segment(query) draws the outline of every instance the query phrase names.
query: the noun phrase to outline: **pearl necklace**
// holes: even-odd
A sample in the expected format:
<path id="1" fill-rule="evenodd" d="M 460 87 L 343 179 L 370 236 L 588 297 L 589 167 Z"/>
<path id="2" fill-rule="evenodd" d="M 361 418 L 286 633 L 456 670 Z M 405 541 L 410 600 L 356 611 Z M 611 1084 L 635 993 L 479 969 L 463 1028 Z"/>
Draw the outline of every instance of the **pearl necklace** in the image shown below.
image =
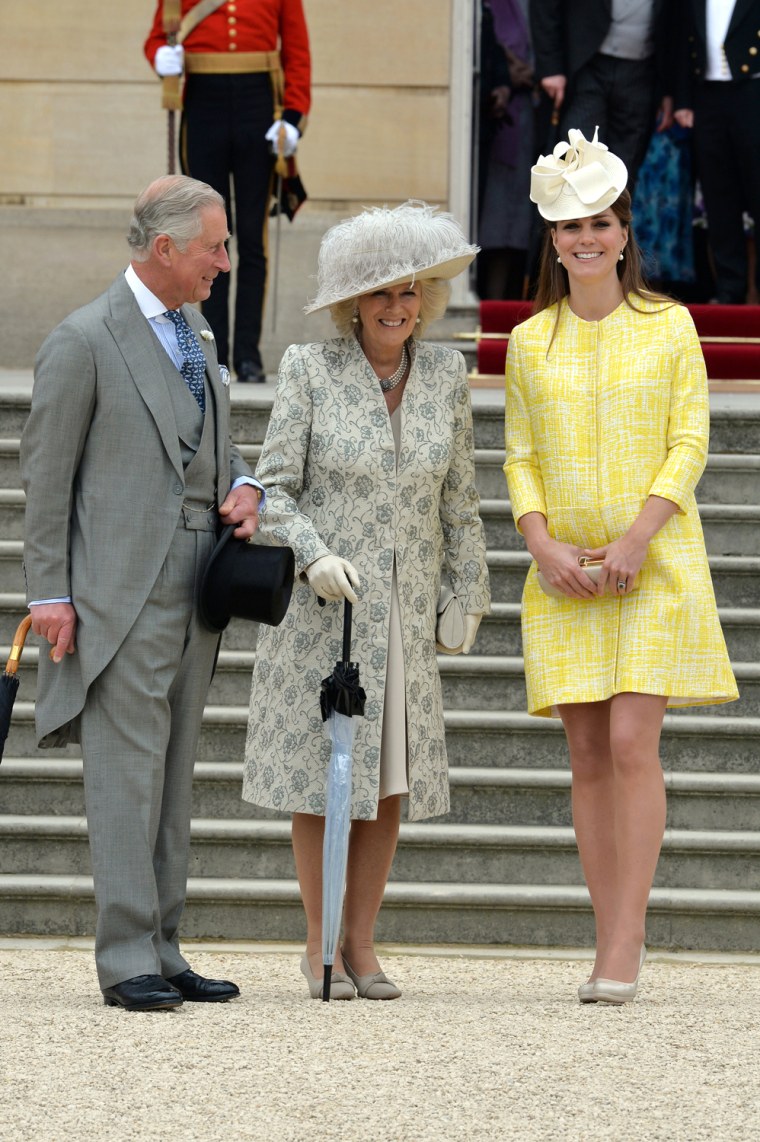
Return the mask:
<path id="1" fill-rule="evenodd" d="M 394 389 L 401 381 L 406 371 L 408 365 L 409 357 L 406 342 L 402 347 L 401 361 L 398 367 L 390 377 L 384 379 L 378 377 L 381 389 L 385 393 Z"/>

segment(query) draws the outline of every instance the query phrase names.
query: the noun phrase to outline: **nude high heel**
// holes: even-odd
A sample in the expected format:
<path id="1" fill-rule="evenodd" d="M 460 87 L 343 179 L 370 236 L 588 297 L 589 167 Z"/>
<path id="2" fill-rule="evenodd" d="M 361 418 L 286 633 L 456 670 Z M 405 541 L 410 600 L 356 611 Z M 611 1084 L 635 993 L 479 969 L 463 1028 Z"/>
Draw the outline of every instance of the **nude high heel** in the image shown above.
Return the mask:
<path id="1" fill-rule="evenodd" d="M 594 981 L 593 985 L 592 1002 L 621 1005 L 634 999 L 637 993 L 640 973 L 646 957 L 646 947 L 642 945 L 639 964 L 639 970 L 634 981 L 629 983 L 600 978 Z"/>
<path id="2" fill-rule="evenodd" d="M 343 955 L 343 965 L 348 975 L 355 985 L 359 997 L 374 1000 L 391 1000 L 401 997 L 402 993 L 400 989 L 388 979 L 384 972 L 371 973 L 360 977 L 353 971 Z"/>
<path id="3" fill-rule="evenodd" d="M 347 976 L 339 972 L 333 972 L 331 976 L 330 993 L 330 1000 L 350 1000 L 354 998 L 356 993 L 352 982 Z M 310 968 L 308 956 L 305 952 L 300 963 L 300 969 L 307 981 L 310 997 L 314 999 L 321 999 L 323 992 L 323 979 L 314 977 Z"/>

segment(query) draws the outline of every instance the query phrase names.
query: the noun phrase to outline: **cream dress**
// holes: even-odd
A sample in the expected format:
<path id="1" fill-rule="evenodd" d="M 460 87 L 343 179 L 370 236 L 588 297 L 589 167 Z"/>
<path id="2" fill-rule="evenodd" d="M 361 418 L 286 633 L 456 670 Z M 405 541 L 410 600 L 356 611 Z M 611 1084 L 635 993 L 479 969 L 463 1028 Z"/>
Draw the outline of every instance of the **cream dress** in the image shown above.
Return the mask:
<path id="1" fill-rule="evenodd" d="M 379 799 L 396 794 L 408 795 L 406 716 L 406 693 L 402 631 L 396 570 L 394 561 L 389 624 L 388 651 L 381 743 Z M 399 451 L 401 427 L 401 410 L 400 405 L 390 416 L 397 461 Z"/>
<path id="2" fill-rule="evenodd" d="M 506 368 L 506 474 L 515 521 L 531 510 L 545 514 L 552 537 L 592 549 L 624 535 L 651 494 L 677 503 L 678 511 L 651 541 L 634 590 L 622 598 L 609 594 L 587 601 L 546 596 L 538 586 L 535 562 L 530 568 L 523 592 L 522 625 L 529 713 L 556 717 L 558 704 L 599 701 L 629 691 L 668 696 L 670 707 L 733 701 L 738 693 L 720 626 L 694 491 L 706 461 L 709 431 L 709 403 L 704 360 L 692 319 L 684 307 L 631 298 L 641 313 L 622 303 L 601 322 L 583 321 L 563 302 L 557 334 L 549 350 L 557 309 L 552 306 L 515 328 L 511 336 Z"/>

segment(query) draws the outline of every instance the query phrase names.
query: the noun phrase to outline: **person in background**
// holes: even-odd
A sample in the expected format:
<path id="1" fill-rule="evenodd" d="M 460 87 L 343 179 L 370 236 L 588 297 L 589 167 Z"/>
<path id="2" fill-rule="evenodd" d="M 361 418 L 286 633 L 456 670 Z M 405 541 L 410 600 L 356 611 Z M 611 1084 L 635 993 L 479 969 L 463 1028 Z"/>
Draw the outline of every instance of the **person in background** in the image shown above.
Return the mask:
<path id="1" fill-rule="evenodd" d="M 715 301 L 732 305 L 760 301 L 760 243 L 757 236 L 760 225 L 760 0 L 681 0 L 681 18 L 678 25 L 679 64 L 675 119 L 683 127 L 692 127 L 697 168 L 707 215 L 708 239 L 715 269 Z M 744 224 L 745 211 L 755 224 L 752 239 L 748 240 Z M 750 248 L 754 241 L 753 272 L 750 272 Z"/>
<path id="2" fill-rule="evenodd" d="M 218 634 L 204 628 L 198 614 L 198 583 L 215 544 L 218 521 L 236 524 L 235 535 L 245 539 L 255 532 L 262 489 L 229 440 L 229 376 L 218 364 L 212 331 L 193 305 L 206 300 L 218 276 L 229 271 L 224 200 L 210 186 L 177 174 L 156 180 L 137 198 L 128 237 L 132 262 L 103 295 L 69 316 L 48 336 L 36 359 L 31 410 L 21 438 L 20 464 L 26 498 L 24 564 L 33 631 L 53 646 L 52 659 L 41 653 L 36 717 L 39 745 L 52 747 L 81 742 L 87 819 L 97 908 L 95 959 L 105 1004 L 140 1011 L 176 1007 L 186 1001 L 223 1002 L 240 994 L 234 982 L 205 979 L 193 971 L 179 949 L 179 927 L 185 899 L 189 852 L 192 776 L 203 711 L 218 648 Z"/>
<path id="3" fill-rule="evenodd" d="M 628 171 L 628 191 L 633 194 L 639 167 L 643 161 L 652 132 L 668 130 L 673 121 L 671 60 L 670 62 L 671 0 L 530 0 L 530 15 L 536 75 L 559 115 L 559 138 L 566 138 L 569 128 L 580 129 L 588 139 L 597 127 L 611 149 L 624 162 Z"/>
<path id="4" fill-rule="evenodd" d="M 580 1002 L 620 1004 L 635 998 L 644 953 L 646 911 L 665 826 L 665 792 L 658 745 L 666 708 L 733 701 L 738 695 L 720 625 L 695 495 L 708 452 L 709 406 L 705 364 L 689 310 L 646 288 L 632 226 L 626 166 L 602 144 L 572 129 L 568 141 L 533 166 L 530 194 L 546 224 L 535 315 L 512 331 L 506 365 L 506 474 L 513 515 L 533 560 L 523 591 L 522 632 L 529 713 L 562 720 L 569 747 L 575 834 L 596 922 L 596 957 L 591 976 L 579 989 Z M 596 581 L 583 567 L 584 560 L 596 560 Z"/>
<path id="5" fill-rule="evenodd" d="M 229 230 L 235 234 L 238 255 L 232 361 L 238 382 L 265 382 L 265 372 L 259 347 L 267 276 L 267 222 L 271 200 L 275 153 L 280 145 L 285 158 L 294 154 L 306 124 L 310 103 L 310 51 L 302 0 L 222 0 L 201 14 L 196 0 L 180 0 L 183 23 L 179 45 L 169 46 L 163 24 L 164 0 L 159 0 L 144 52 L 159 76 L 186 74 L 179 152 L 183 172 L 213 186 L 225 199 Z M 230 333 L 229 279 L 223 279 L 202 308 L 216 336 L 219 361 L 229 365 Z"/>
<path id="6" fill-rule="evenodd" d="M 354 604 L 351 658 L 358 663 L 367 697 L 364 716 L 355 720 L 351 817 L 342 947 L 335 960 L 331 998 L 395 999 L 402 993 L 381 970 L 374 949 L 374 930 L 397 843 L 402 798 L 407 798 L 410 821 L 447 813 L 449 793 L 441 688 L 436 661 L 436 608 L 443 569 L 465 612 L 464 654 L 470 650 L 490 600 L 484 536 L 475 481 L 473 433 L 467 372 L 464 357 L 442 345 L 419 340 L 430 323 L 444 314 L 451 279 L 467 267 L 476 254 L 453 217 L 418 201 L 396 207 L 371 209 L 334 226 L 324 235 L 319 253 L 317 297 L 306 312 L 329 309 L 340 336 L 317 344 L 291 346 L 283 357 L 272 414 L 256 473 L 268 492 L 259 540 L 294 548 L 297 583 L 282 626 L 259 631 L 244 768 L 243 798 L 260 806 L 293 813 L 292 845 L 307 921 L 307 943 L 301 966 L 313 998 L 321 996 L 322 856 L 327 768 L 332 750 L 320 716 L 320 682 L 341 654 L 343 599 Z"/>
<path id="7" fill-rule="evenodd" d="M 528 0 L 490 0 L 484 4 L 481 38 L 481 79 L 483 99 L 481 109 L 481 147 L 483 151 L 481 169 L 479 241 L 482 250 L 477 263 L 478 291 L 481 298 L 494 299 L 521 297 L 531 228 L 532 211 L 528 196 L 531 164 L 534 160 L 534 81 L 527 13 Z"/>

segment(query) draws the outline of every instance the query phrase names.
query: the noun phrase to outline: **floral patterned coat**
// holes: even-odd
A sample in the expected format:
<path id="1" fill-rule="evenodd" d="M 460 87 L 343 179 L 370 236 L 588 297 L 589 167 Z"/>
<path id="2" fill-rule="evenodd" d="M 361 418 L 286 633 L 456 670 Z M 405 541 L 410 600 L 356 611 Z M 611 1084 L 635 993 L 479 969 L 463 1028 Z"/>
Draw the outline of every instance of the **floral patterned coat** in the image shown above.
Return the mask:
<path id="1" fill-rule="evenodd" d="M 402 424 L 398 463 L 385 398 L 355 337 L 289 348 L 283 357 L 274 405 L 256 474 L 268 490 L 257 541 L 293 547 L 297 581 L 288 612 L 279 628 L 260 627 L 245 756 L 243 798 L 256 804 L 290 812 L 325 814 L 325 775 L 331 747 L 320 713 L 320 684 L 341 657 L 343 605 L 334 601 L 321 608 L 303 573 L 305 566 L 330 553 L 350 560 L 362 580 L 353 617 L 352 661 L 357 661 L 367 698 L 364 717 L 355 719 L 352 818 L 373 819 L 377 816 L 381 737 L 393 568 L 395 556 L 405 658 L 410 821 L 445 813 L 450 806 L 441 691 L 434 636 L 441 567 L 445 567 L 467 613 L 486 613 L 490 603 L 485 544 L 474 477 L 473 431 L 466 367 L 461 354 L 433 344 L 418 343 L 401 405 Z"/>

